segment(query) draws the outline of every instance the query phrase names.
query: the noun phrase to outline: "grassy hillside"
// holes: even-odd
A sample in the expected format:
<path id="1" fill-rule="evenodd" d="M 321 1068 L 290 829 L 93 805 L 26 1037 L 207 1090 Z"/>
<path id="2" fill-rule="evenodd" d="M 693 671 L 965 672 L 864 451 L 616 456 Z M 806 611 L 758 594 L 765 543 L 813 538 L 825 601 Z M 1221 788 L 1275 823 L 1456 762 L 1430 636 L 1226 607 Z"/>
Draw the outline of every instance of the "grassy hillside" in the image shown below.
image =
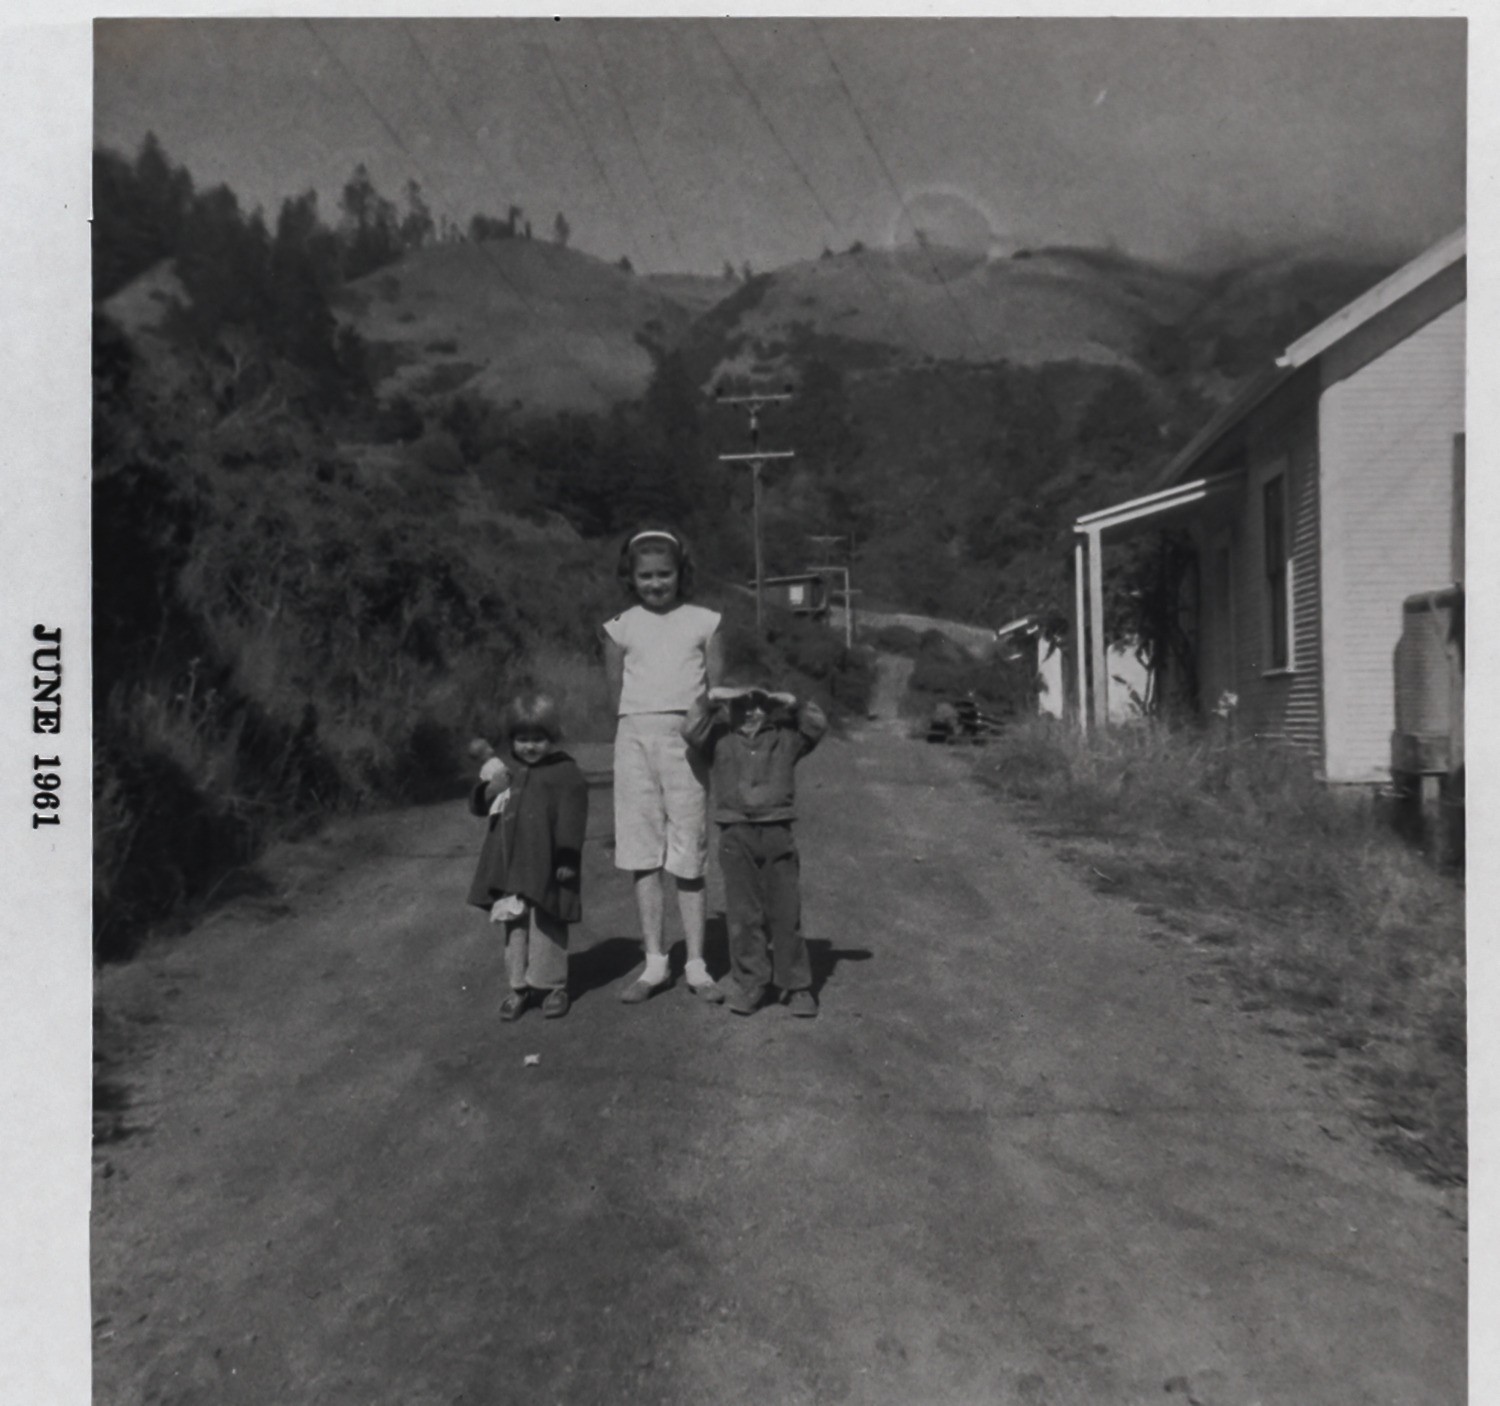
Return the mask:
<path id="1" fill-rule="evenodd" d="M 643 280 L 648 286 L 680 306 L 696 319 L 732 294 L 739 285 L 738 279 L 690 274 L 659 273 L 646 275 Z"/>
<path id="2" fill-rule="evenodd" d="M 1165 268 L 1106 250 L 1055 247 L 979 262 L 942 249 L 849 252 L 754 278 L 696 322 L 683 349 L 690 376 L 701 385 L 797 385 L 797 399 L 765 417 L 766 443 L 798 450 L 797 462 L 776 472 L 766 505 L 772 567 L 791 571 L 812 561 L 809 533 L 851 533 L 862 547 L 855 571 L 863 588 L 910 609 L 982 621 L 1067 610 L 1068 527 L 1074 516 L 1139 492 L 1166 459 L 1255 371 L 1267 365 L 1279 350 L 1384 275 L 1384 268 L 1325 259 L 1281 258 L 1215 274 Z M 1128 630 L 1141 578 L 1115 574 L 1109 614 L 1111 629 Z M 725 420 L 710 437 L 715 449 L 742 448 L 743 427 Z"/>
<path id="3" fill-rule="evenodd" d="M 728 377 L 778 377 L 790 366 L 787 349 L 800 340 L 831 338 L 878 347 L 886 363 L 918 364 L 930 359 L 968 364 L 1004 361 L 1025 366 L 1068 360 L 1108 365 L 1135 366 L 1159 308 L 1124 278 L 1063 253 L 996 260 L 975 259 L 948 249 L 855 251 L 792 266 L 758 278 L 709 316 L 721 343 L 716 374 Z M 1181 301 L 1182 290 L 1168 282 L 1167 293 Z M 1168 296 L 1153 300 L 1171 306 Z"/>
<path id="4" fill-rule="evenodd" d="M 530 412 L 570 409 L 595 412 L 644 393 L 654 366 L 651 348 L 665 349 L 681 338 L 691 319 L 690 305 L 658 285 L 584 254 L 539 241 L 514 239 L 489 242 L 440 244 L 409 253 L 402 260 L 349 284 L 339 300 L 339 314 L 375 350 L 379 393 L 428 400 L 461 390 L 506 407 L 518 403 Z"/>

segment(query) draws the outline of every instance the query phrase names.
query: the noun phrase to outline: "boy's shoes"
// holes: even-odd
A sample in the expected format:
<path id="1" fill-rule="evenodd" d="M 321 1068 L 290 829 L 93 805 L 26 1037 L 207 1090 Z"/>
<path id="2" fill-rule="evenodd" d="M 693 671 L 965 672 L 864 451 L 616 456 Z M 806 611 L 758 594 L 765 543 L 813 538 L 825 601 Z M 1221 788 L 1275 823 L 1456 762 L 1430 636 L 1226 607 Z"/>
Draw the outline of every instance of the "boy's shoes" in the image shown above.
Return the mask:
<path id="1" fill-rule="evenodd" d="M 765 996 L 764 990 L 749 992 L 736 988 L 728 999 L 728 1008 L 732 1013 L 748 1016 L 754 1014 L 763 1004 Z"/>
<path id="2" fill-rule="evenodd" d="M 722 1004 L 725 999 L 725 993 L 719 984 L 710 980 L 702 983 L 686 982 L 689 993 L 707 1003 L 714 1004 Z"/>
<path id="3" fill-rule="evenodd" d="M 621 991 L 619 998 L 622 1003 L 629 1004 L 637 1004 L 647 1001 L 667 983 L 657 985 L 649 983 L 641 976 Z"/>
<path id="4" fill-rule="evenodd" d="M 570 999 L 566 990 L 560 988 L 549 991 L 543 1000 L 541 1006 L 542 1015 L 546 1018 L 559 1018 L 566 1015 L 570 1007 Z"/>
<path id="5" fill-rule="evenodd" d="M 816 1017 L 818 1013 L 818 1005 L 817 1000 L 810 989 L 803 989 L 790 992 L 787 999 L 787 1005 L 791 1015 L 806 1018 Z"/>
<path id="6" fill-rule="evenodd" d="M 501 1021 L 513 1021 L 519 1018 L 530 1003 L 531 994 L 529 989 L 513 990 L 501 1003 L 499 1013 Z"/>

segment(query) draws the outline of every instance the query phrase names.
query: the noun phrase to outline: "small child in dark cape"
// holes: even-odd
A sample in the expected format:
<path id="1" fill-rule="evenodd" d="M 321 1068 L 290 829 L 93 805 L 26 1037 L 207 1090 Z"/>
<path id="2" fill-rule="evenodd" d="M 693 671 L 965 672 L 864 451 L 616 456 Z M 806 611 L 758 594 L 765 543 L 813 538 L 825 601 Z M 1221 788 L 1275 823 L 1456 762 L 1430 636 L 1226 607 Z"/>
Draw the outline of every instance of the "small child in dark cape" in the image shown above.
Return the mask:
<path id="1" fill-rule="evenodd" d="M 540 993 L 542 1014 L 553 1019 L 566 1014 L 570 1003 L 567 987 L 568 927 L 581 919 L 580 869 L 588 806 L 587 784 L 575 761 L 557 746 L 561 735 L 557 707 L 547 694 L 531 693 L 517 698 L 506 711 L 503 727 L 510 763 L 492 755 L 485 763 L 469 799 L 472 813 L 488 817 L 488 829 L 467 901 L 487 911 L 492 921 L 503 925 L 507 976 L 511 990 L 499 1009 L 502 1020 L 515 1020 Z"/>

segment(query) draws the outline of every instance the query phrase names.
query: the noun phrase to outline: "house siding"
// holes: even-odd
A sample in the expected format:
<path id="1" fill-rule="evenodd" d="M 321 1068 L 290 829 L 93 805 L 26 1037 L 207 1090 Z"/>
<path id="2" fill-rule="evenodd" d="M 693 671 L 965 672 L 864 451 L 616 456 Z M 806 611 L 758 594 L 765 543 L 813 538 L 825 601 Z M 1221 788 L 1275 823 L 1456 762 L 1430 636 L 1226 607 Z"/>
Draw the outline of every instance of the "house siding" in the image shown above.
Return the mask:
<path id="1" fill-rule="evenodd" d="M 1292 742 L 1321 762 L 1323 741 L 1319 544 L 1319 464 L 1316 405 L 1303 391 L 1291 386 L 1245 422 L 1246 467 L 1232 529 L 1234 667 L 1238 725 L 1247 732 Z M 1261 486 L 1279 471 L 1285 475 L 1292 582 L 1290 632 L 1292 669 L 1272 672 L 1264 575 L 1264 511 Z"/>
<path id="2" fill-rule="evenodd" d="M 1351 348 L 1349 354 L 1327 356 L 1319 415 L 1322 465 L 1323 653 L 1327 663 L 1327 775 L 1331 781 L 1368 782 L 1388 777 L 1394 715 L 1393 652 L 1401 630 L 1403 601 L 1407 595 L 1447 584 L 1451 567 L 1454 437 L 1464 429 L 1465 305 L 1459 301 L 1385 349 Z"/>
<path id="3" fill-rule="evenodd" d="M 1316 413 L 1308 410 L 1299 426 L 1294 450 L 1292 519 L 1294 576 L 1292 637 L 1295 671 L 1287 690 L 1283 727 L 1287 739 L 1315 755 L 1321 765 L 1324 759 L 1320 562 L 1319 463 Z"/>

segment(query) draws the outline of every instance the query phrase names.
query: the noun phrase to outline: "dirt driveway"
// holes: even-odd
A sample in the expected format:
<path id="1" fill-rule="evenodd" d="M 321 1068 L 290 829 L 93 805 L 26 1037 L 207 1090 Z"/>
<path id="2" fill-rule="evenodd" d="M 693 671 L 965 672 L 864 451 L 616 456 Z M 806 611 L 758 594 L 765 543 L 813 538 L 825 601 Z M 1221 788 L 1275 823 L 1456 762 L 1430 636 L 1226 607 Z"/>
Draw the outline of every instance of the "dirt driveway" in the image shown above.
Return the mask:
<path id="1" fill-rule="evenodd" d="M 778 1008 L 740 1019 L 674 989 L 635 1009 L 613 995 L 635 958 L 627 885 L 612 873 L 603 840 L 590 846 L 576 1008 L 565 1021 L 500 1024 L 501 962 L 485 923 L 461 906 L 479 835 L 458 804 L 368 818 L 281 853 L 272 867 L 277 893 L 235 902 L 194 933 L 100 980 L 113 1028 L 140 1042 L 134 1057 L 105 1071 L 120 1134 L 97 1155 L 94 1232 L 96 1400 L 102 1406 L 148 1403 L 668 1403 L 814 1403 L 1279 1406 L 1435 1406 L 1464 1400 L 1464 1237 L 1451 1200 L 1372 1151 L 1311 1070 L 1214 990 L 1198 957 L 1150 943 L 1129 911 L 1087 891 L 966 779 L 962 758 L 872 729 L 861 741 L 830 740 L 803 768 L 806 925 L 822 987 L 822 1018 L 799 1022 Z M 594 831 L 607 829 L 608 792 L 597 793 Z"/>

